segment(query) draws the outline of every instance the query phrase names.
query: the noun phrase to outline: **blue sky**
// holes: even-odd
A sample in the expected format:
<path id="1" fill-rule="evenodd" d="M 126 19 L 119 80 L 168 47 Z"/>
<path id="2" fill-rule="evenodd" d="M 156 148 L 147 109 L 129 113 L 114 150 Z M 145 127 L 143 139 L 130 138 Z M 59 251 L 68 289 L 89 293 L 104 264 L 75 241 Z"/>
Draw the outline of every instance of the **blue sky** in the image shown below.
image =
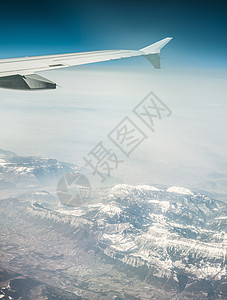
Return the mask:
<path id="1" fill-rule="evenodd" d="M 227 2 L 222 0 L 212 1 L 144 1 L 140 2 L 126 1 L 85 1 L 69 0 L 61 1 L 57 0 L 19 1 L 13 1 L 1 2 L 0 19 L 0 58 L 10 57 L 59 53 L 108 49 L 135 49 L 143 47 L 167 36 L 174 36 L 172 44 L 168 47 L 168 51 L 164 50 L 163 56 L 168 59 L 170 65 L 181 67 L 225 69 L 227 65 L 227 41 L 226 37 L 227 21 L 226 17 L 227 9 Z"/>

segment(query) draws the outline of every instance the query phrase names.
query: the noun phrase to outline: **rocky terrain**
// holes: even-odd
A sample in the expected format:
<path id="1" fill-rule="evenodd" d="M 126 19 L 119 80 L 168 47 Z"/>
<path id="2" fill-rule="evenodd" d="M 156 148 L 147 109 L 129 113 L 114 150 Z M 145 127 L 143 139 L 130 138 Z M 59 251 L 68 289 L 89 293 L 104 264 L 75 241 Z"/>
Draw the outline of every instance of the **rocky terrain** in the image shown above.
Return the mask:
<path id="1" fill-rule="evenodd" d="M 56 196 L 48 187 L 57 183 L 63 173 L 75 172 L 76 166 L 42 158 L 22 158 L 10 152 L 0 151 L 0 173 L 1 199 L 0 203 L 1 241 L 1 286 L 0 299 L 146 299 L 225 299 L 227 295 L 226 264 L 226 204 L 215 200 L 203 194 L 180 187 L 163 188 L 144 185 L 135 186 L 123 184 L 98 189 L 97 197 L 91 199 L 79 207 L 71 207 L 61 204 Z"/>

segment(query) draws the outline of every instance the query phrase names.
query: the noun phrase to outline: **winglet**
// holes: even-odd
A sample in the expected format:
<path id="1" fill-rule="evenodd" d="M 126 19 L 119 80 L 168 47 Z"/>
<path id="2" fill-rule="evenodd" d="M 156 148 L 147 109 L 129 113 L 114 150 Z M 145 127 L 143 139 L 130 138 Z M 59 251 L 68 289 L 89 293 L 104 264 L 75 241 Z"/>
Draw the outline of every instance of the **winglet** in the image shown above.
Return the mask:
<path id="1" fill-rule="evenodd" d="M 155 68 L 160 69 L 160 51 L 171 39 L 172 41 L 172 37 L 168 37 L 155 43 L 139 50 L 140 51 L 144 53 L 143 57 L 147 59 Z"/>
<path id="2" fill-rule="evenodd" d="M 161 48 L 163 48 L 171 39 L 172 41 L 172 37 L 168 37 L 155 43 L 144 48 L 140 49 L 139 50 L 145 53 L 145 55 L 153 54 L 158 53 L 160 53 Z"/>

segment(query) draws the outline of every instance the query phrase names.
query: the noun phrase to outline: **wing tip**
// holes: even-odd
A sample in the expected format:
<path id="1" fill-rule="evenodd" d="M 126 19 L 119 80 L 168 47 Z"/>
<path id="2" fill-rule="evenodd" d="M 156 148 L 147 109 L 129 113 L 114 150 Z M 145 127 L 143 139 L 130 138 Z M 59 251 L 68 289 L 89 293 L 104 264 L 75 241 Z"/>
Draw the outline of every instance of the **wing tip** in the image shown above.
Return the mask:
<path id="1" fill-rule="evenodd" d="M 149 54 L 161 53 L 160 52 L 160 50 L 168 43 L 174 38 L 172 37 L 167 37 L 163 39 L 158 41 L 158 42 L 152 44 L 148 46 L 141 49 L 138 50 L 141 51 L 148 55 Z"/>

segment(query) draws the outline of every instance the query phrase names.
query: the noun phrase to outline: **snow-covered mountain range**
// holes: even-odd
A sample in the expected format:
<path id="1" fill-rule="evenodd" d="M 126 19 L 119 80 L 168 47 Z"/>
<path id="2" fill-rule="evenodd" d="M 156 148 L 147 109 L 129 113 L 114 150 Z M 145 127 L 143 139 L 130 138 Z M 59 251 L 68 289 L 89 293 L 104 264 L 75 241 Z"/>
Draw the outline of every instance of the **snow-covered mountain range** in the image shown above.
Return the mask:
<path id="1" fill-rule="evenodd" d="M 159 188 L 147 185 L 134 185 L 121 184 L 99 190 L 99 197 L 91 199 L 79 207 L 69 207 L 60 203 L 56 196 L 47 191 L 39 190 L 39 185 L 34 184 L 33 189 L 17 196 L 15 200 L 5 200 L 5 209 L 7 209 L 7 201 L 11 201 L 11 207 L 22 206 L 23 217 L 36 224 L 41 224 L 78 243 L 85 252 L 92 253 L 97 259 L 114 266 L 129 276 L 137 276 L 140 280 L 148 285 L 166 290 L 166 298 L 160 296 L 160 299 L 170 299 L 168 290 L 177 295 L 175 299 L 223 299 L 227 296 L 226 267 L 226 216 L 227 208 L 225 203 L 213 199 L 203 194 L 180 187 Z M 76 171 L 76 166 L 60 163 L 55 160 L 40 159 L 33 157 L 27 160 L 8 152 L 1 155 L 0 168 L 2 181 L 5 189 L 19 181 L 20 176 L 24 185 L 24 178 L 37 178 L 41 181 L 44 177 L 46 182 L 54 182 L 63 172 Z M 136 299 L 148 299 L 144 291 L 144 298 Z"/>
<path id="2" fill-rule="evenodd" d="M 36 157 L 32 156 L 26 157 L 19 156 L 12 152 L 8 151 L 0 150 L 0 189 L 24 189 L 22 188 L 31 189 L 38 188 L 43 186 L 47 186 L 56 185 L 57 181 L 63 174 L 71 172 L 75 172 L 77 170 L 77 166 L 69 163 L 58 162 L 56 159 L 50 159 L 43 157 Z"/>
<path id="3" fill-rule="evenodd" d="M 57 223 L 70 224 L 77 232 L 87 230 L 95 236 L 95 245 L 105 256 L 140 270 L 146 279 L 152 281 L 159 278 L 161 282 L 171 281 L 172 285 L 180 286 L 180 289 L 185 289 L 193 290 L 194 283 L 200 280 L 215 281 L 222 281 L 226 276 L 226 205 L 222 202 L 213 200 L 204 195 L 194 193 L 184 188 L 174 187 L 162 190 L 149 186 L 118 185 L 104 191 L 102 197 L 91 204 L 78 208 L 67 208 L 57 204 L 53 209 L 53 204 L 48 207 L 35 205 L 29 211 L 34 217 L 38 216 L 44 220 L 51 220 Z"/>

